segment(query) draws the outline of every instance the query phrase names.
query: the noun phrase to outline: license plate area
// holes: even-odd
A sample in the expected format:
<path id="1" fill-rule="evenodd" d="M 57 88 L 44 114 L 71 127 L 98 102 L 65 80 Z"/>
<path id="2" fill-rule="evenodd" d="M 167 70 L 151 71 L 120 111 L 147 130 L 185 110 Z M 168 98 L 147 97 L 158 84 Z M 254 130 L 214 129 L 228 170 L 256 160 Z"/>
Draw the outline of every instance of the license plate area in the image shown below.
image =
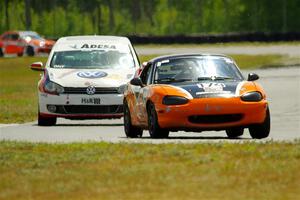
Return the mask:
<path id="1" fill-rule="evenodd" d="M 100 98 L 81 98 L 81 103 L 87 105 L 100 105 L 101 103 L 101 102 Z"/>

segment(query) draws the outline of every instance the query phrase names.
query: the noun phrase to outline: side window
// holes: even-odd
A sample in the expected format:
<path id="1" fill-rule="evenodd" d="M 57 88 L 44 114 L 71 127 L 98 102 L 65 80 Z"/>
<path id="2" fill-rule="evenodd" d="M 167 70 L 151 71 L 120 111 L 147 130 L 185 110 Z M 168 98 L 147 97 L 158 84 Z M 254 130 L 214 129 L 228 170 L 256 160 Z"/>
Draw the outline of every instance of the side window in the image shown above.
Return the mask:
<path id="1" fill-rule="evenodd" d="M 150 63 L 147 65 L 146 65 L 140 76 L 141 79 L 144 84 L 149 84 L 150 82 L 149 83 L 150 75 L 149 77 L 152 68 L 152 64 Z"/>
<path id="2" fill-rule="evenodd" d="M 19 39 L 19 35 L 17 34 L 12 34 L 11 37 L 12 40 L 18 40 Z"/>
<path id="3" fill-rule="evenodd" d="M 153 70 L 152 71 L 154 64 L 150 64 L 152 65 L 150 66 L 148 71 L 147 74 L 147 78 L 146 82 L 147 80 L 146 84 L 148 85 L 152 83 L 152 74 L 154 73 L 151 73 Z"/>
<path id="4" fill-rule="evenodd" d="M 6 34 L 3 36 L 3 40 L 9 40 L 10 38 L 10 34 Z"/>

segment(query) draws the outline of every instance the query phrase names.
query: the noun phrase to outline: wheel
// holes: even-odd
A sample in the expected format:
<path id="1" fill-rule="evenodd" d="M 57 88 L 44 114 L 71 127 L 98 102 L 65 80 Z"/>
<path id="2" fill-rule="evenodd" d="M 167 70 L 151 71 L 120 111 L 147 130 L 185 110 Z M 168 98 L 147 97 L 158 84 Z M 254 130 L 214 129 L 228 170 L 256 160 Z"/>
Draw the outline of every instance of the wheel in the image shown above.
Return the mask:
<path id="1" fill-rule="evenodd" d="M 229 138 L 236 138 L 242 135 L 243 135 L 244 129 L 239 127 L 234 128 L 228 129 L 227 128 L 226 133 Z"/>
<path id="2" fill-rule="evenodd" d="M 34 53 L 34 48 L 31 46 L 27 46 L 26 50 L 26 54 L 29 56 L 34 56 L 35 52 Z"/>
<path id="3" fill-rule="evenodd" d="M 19 57 L 23 56 L 23 53 L 18 53 L 17 56 Z"/>
<path id="4" fill-rule="evenodd" d="M 169 135 L 169 131 L 164 129 L 160 128 L 158 123 L 157 114 L 154 105 L 151 103 L 150 102 L 147 109 L 148 115 L 148 125 L 149 133 L 152 138 L 167 138 Z"/>
<path id="5" fill-rule="evenodd" d="M 124 130 L 127 137 L 132 138 L 142 137 L 143 131 L 141 128 L 137 127 L 132 125 L 131 121 L 131 117 L 129 108 L 126 102 L 124 102 Z"/>
<path id="6" fill-rule="evenodd" d="M 3 57 L 4 55 L 4 54 L 1 48 L 0 49 L 0 57 Z"/>
<path id="7" fill-rule="evenodd" d="M 52 126 L 56 124 L 57 118 L 55 117 L 44 117 L 39 114 L 41 113 L 38 113 L 38 125 L 41 126 Z"/>
<path id="8" fill-rule="evenodd" d="M 267 108 L 266 115 L 264 122 L 260 124 L 251 125 L 249 128 L 249 131 L 252 138 L 256 139 L 260 139 L 268 137 L 270 132 L 270 113 L 269 108 Z"/>

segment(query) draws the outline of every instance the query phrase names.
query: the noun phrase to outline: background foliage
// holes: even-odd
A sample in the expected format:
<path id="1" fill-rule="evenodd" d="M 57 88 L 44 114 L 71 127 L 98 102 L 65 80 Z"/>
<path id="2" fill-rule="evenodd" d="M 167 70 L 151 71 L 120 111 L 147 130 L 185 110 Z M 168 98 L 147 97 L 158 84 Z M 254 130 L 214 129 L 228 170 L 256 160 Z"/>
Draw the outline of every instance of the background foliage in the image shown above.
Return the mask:
<path id="1" fill-rule="evenodd" d="M 93 34 L 108 34 L 131 35 L 137 34 L 156 35 L 167 35 L 190 34 L 241 32 L 287 32 L 300 31 L 300 19 L 298 15 L 300 12 L 300 0 L 193 0 L 96 0 L 0 0 L 0 32 L 10 29 L 16 29 L 20 30 L 29 29 L 34 30 L 48 37 L 58 37 L 66 35 Z"/>

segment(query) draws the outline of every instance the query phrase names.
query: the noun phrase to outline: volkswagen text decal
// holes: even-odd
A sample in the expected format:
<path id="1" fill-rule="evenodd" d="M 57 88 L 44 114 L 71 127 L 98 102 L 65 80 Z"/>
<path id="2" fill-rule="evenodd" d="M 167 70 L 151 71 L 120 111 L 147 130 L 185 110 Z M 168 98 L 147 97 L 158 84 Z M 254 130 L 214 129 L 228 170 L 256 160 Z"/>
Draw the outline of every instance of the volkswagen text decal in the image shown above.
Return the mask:
<path id="1" fill-rule="evenodd" d="M 99 72 L 88 71 L 84 72 L 78 72 L 77 75 L 78 76 L 82 78 L 101 78 L 107 76 L 107 73 L 105 72 L 100 72 L 102 71 Z"/>

